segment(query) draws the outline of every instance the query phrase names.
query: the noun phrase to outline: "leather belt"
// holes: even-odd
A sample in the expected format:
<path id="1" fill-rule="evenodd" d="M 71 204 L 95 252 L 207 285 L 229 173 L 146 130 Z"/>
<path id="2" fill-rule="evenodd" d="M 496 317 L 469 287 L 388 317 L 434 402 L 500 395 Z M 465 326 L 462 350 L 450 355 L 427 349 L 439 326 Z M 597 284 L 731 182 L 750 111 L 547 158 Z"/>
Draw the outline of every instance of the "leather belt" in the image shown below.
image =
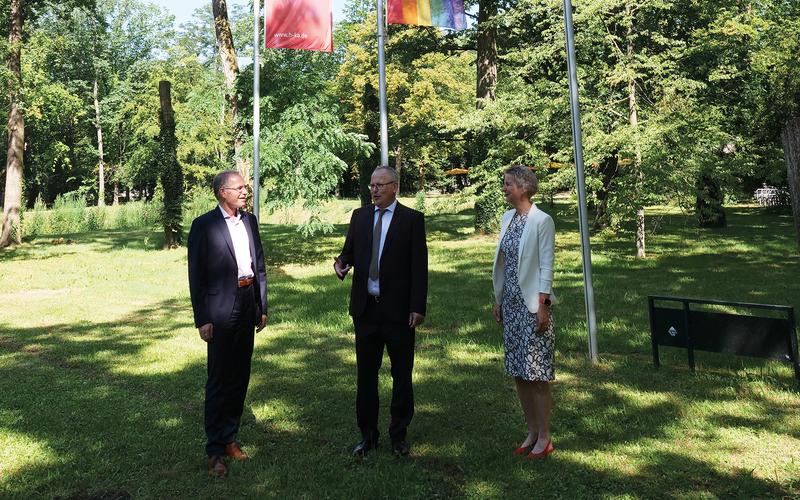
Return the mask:
<path id="1" fill-rule="evenodd" d="M 252 278 L 254 277 L 249 277 L 245 278 L 239 278 L 238 281 L 238 287 L 241 288 L 247 287 L 253 284 L 254 279 Z"/>
<path id="2" fill-rule="evenodd" d="M 369 299 L 373 300 L 376 304 L 379 303 L 380 303 L 380 296 L 368 295 Z"/>

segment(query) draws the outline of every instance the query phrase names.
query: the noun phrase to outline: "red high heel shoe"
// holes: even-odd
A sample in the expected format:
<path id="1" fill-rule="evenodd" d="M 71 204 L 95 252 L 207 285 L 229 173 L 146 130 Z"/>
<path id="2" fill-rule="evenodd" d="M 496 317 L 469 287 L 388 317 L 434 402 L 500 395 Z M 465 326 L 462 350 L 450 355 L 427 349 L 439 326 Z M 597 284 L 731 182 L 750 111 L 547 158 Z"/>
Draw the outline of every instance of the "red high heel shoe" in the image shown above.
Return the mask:
<path id="1" fill-rule="evenodd" d="M 529 445 L 527 446 L 518 447 L 513 451 L 513 455 L 518 456 L 526 455 L 530 453 L 530 451 L 534 445 Z"/>
<path id="2" fill-rule="evenodd" d="M 528 459 L 539 459 L 544 458 L 550 454 L 554 451 L 554 446 L 552 445 L 552 441 L 548 441 L 548 443 L 542 451 L 537 453 L 531 452 L 525 457 Z"/>

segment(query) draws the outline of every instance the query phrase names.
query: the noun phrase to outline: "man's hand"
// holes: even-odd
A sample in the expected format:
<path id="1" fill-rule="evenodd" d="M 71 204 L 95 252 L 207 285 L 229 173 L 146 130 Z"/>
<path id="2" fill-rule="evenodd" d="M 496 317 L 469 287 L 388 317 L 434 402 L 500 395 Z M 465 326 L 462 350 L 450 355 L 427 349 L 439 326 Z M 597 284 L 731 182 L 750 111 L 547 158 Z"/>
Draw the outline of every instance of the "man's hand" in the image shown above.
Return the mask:
<path id="1" fill-rule="evenodd" d="M 200 337 L 203 341 L 208 342 L 213 338 L 213 323 L 207 323 L 198 328 L 199 333 Z"/>
<path id="2" fill-rule="evenodd" d="M 493 314 L 495 319 L 498 324 L 502 323 L 502 310 L 501 305 L 497 304 L 496 303 L 493 307 Z"/>
<path id="3" fill-rule="evenodd" d="M 536 315 L 537 319 L 536 332 L 538 333 L 542 333 L 547 331 L 549 327 L 550 323 L 550 307 L 544 304 L 540 304 Z"/>
<path id="4" fill-rule="evenodd" d="M 411 328 L 415 328 L 420 325 L 424 322 L 424 315 L 418 314 L 420 313 L 411 312 L 409 316 L 409 327 Z"/>
<path id="5" fill-rule="evenodd" d="M 352 266 L 348 264 L 348 265 L 343 264 L 337 256 L 334 260 L 334 270 L 337 276 L 341 280 L 343 280 L 347 273 L 348 273 Z"/>
<path id="6" fill-rule="evenodd" d="M 268 318 L 266 314 L 262 314 L 261 317 L 259 324 L 257 325 L 256 332 L 259 332 L 264 329 L 267 323 Z"/>

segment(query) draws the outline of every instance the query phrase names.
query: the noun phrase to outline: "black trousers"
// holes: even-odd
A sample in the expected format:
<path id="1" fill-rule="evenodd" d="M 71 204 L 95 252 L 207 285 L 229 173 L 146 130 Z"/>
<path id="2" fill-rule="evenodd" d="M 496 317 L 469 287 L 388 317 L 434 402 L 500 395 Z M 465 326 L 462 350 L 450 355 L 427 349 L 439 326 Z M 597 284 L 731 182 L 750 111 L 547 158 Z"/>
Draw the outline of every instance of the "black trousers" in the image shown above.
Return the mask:
<path id="1" fill-rule="evenodd" d="M 378 377 L 383 357 L 384 345 L 388 353 L 391 364 L 392 386 L 391 417 L 389 435 L 392 442 L 405 440 L 408 427 L 414 414 L 414 402 L 412 380 L 414 358 L 415 330 L 406 325 L 386 321 L 381 312 L 381 306 L 371 296 L 364 314 L 358 318 L 354 318 L 357 371 L 357 386 L 356 409 L 358 425 L 364 438 L 377 439 L 379 433 L 377 428 L 379 408 Z"/>
<path id="2" fill-rule="evenodd" d="M 224 454 L 225 445 L 235 440 L 239 427 L 250 376 L 251 364 L 254 342 L 254 310 L 255 306 L 254 289 L 252 285 L 238 289 L 231 317 L 227 325 L 214 325 L 213 337 L 207 345 L 207 367 L 208 377 L 205 388 L 205 404 L 204 421 L 207 438 L 206 451 L 208 456 Z"/>

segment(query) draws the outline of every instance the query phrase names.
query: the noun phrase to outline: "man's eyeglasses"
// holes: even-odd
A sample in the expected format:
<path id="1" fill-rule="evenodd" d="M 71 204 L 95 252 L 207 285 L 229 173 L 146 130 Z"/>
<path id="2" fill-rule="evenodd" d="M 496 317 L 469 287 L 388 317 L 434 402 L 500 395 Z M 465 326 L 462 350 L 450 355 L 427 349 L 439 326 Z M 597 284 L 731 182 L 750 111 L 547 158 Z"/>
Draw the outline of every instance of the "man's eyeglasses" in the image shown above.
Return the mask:
<path id="1" fill-rule="evenodd" d="M 232 190 L 233 190 L 241 192 L 246 190 L 246 186 L 240 186 L 236 187 L 224 187 L 221 189 Z"/>
<path id="2" fill-rule="evenodd" d="M 391 182 L 381 183 L 377 183 L 369 184 L 369 186 L 368 186 L 370 190 L 381 190 L 385 187 L 387 186 L 396 183 L 393 181 L 389 181 Z"/>

